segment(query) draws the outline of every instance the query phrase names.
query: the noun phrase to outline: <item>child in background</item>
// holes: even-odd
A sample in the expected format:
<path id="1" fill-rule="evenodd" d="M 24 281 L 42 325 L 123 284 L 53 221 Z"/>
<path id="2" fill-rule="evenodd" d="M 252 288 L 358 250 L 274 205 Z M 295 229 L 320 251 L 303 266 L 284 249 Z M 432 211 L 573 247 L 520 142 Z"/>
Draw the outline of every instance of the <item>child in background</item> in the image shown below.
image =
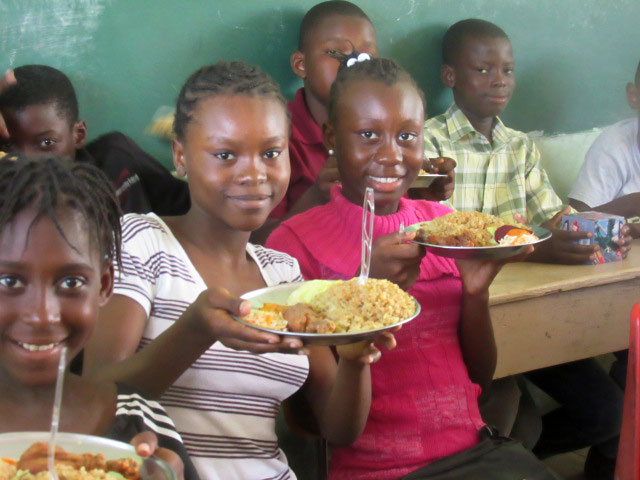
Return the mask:
<path id="1" fill-rule="evenodd" d="M 175 178 L 159 163 L 136 145 L 130 138 L 119 132 L 112 132 L 102 136 L 86 145 L 87 127 L 84 121 L 80 120 L 76 93 L 68 77 L 57 69 L 42 65 L 25 65 L 8 72 L 0 85 L 0 151 L 14 150 L 33 156 L 56 155 L 95 165 L 105 172 L 116 190 L 121 209 L 125 212 L 146 213 L 152 211 L 162 214 L 183 214 L 189 207 L 188 187 L 184 181 Z"/>
<path id="2" fill-rule="evenodd" d="M 192 205 L 187 215 L 161 218 L 155 215 L 126 215 L 123 220 L 123 263 L 115 284 L 115 295 L 102 311 L 96 334 L 86 353 L 87 371 L 132 383 L 161 401 L 172 415 L 201 476 L 207 479 L 295 478 L 276 442 L 275 420 L 281 401 L 301 388 L 318 421 L 321 433 L 332 443 L 347 444 L 355 440 L 364 426 L 370 403 L 369 363 L 376 361 L 381 352 L 369 341 L 357 348 L 338 347 L 338 363 L 327 346 L 304 349 L 298 339 L 285 340 L 235 322 L 230 315 L 247 315 L 251 305 L 237 297 L 247 291 L 302 279 L 297 262 L 288 255 L 248 243 L 251 232 L 261 226 L 284 195 L 289 178 L 288 141 L 289 123 L 284 100 L 272 79 L 258 69 L 241 62 L 221 63 L 199 69 L 187 80 L 178 97 L 173 148 L 175 169 L 188 175 Z M 386 333 L 375 339 L 388 349 L 394 346 L 393 335 Z"/>
<path id="3" fill-rule="evenodd" d="M 498 117 L 508 103 L 515 88 L 514 63 L 511 44 L 505 32 L 492 23 L 476 19 L 459 21 L 449 28 L 443 38 L 441 79 L 445 85 L 453 90 L 454 103 L 445 113 L 428 120 L 424 125 L 425 149 L 432 155 L 450 156 L 457 161 L 456 186 L 451 202 L 455 210 L 478 211 L 499 216 L 508 221 L 528 221 L 553 230 L 552 239 L 542 244 L 527 260 L 548 261 L 559 263 L 582 263 L 594 259 L 597 246 L 574 243 L 592 236 L 589 232 L 565 231 L 558 227 L 562 216 L 569 209 L 562 209 L 561 201 L 550 185 L 546 174 L 539 164 L 540 155 L 532 140 L 524 133 L 507 128 Z M 620 426 L 623 396 L 621 391 L 593 358 L 527 373 L 526 377 L 559 402 L 562 407 L 544 416 L 542 434 L 534 452 L 544 457 L 597 444 L 598 449 L 591 449 L 585 472 L 601 480 L 612 478 Z M 621 243 L 625 257 L 631 239 L 626 228 Z M 600 465 L 611 473 L 603 474 Z"/>
<path id="4" fill-rule="evenodd" d="M 374 58 L 378 53 L 376 33 L 370 18 L 359 7 L 348 1 L 334 0 L 317 4 L 306 13 L 300 25 L 298 49 L 291 54 L 290 61 L 293 72 L 303 80 L 304 87 L 298 90 L 294 99 L 287 104 L 292 120 L 292 131 L 289 146 L 291 166 L 291 177 L 285 198 L 273 211 L 259 238 L 265 237 L 283 219 L 325 203 L 329 200 L 329 189 L 340 180 L 334 158 L 330 155 L 323 143 L 322 129 L 327 120 L 327 108 L 330 88 L 335 78 L 341 62 L 348 57 L 355 57 L 362 52 Z M 433 165 L 436 172 L 450 174 L 450 178 L 439 179 L 428 189 L 420 189 L 416 194 L 436 200 L 446 199 L 452 192 L 454 162 L 448 159 L 434 159 Z"/>
<path id="5" fill-rule="evenodd" d="M 333 0 L 317 4 L 304 15 L 300 25 L 298 47 L 290 56 L 290 63 L 294 74 L 302 80 L 304 87 L 297 91 L 294 100 L 288 103 L 287 107 L 291 115 L 292 131 L 289 146 L 289 153 L 292 170 L 289 185 L 285 197 L 270 215 L 274 218 L 284 217 L 289 211 L 298 213 L 327 201 L 329 187 L 339 180 L 335 159 L 327 162 L 329 155 L 322 141 L 322 127 L 327 119 L 327 106 L 330 87 L 335 79 L 342 56 L 358 51 L 374 57 L 378 54 L 376 33 L 373 25 L 366 13 L 353 3 L 341 0 Z"/>
<path id="6" fill-rule="evenodd" d="M 511 44 L 505 32 L 494 24 L 479 19 L 467 19 L 459 22 L 449 28 L 443 39 L 443 61 L 441 76 L 443 83 L 453 90 L 454 104 L 444 113 L 428 120 L 424 127 L 425 147 L 428 155 L 452 157 L 457 163 L 456 188 L 449 202 L 456 210 L 481 212 L 496 215 L 510 222 L 521 220 L 553 229 L 552 241 L 543 243 L 529 259 L 562 263 L 583 263 L 594 258 L 596 246 L 575 244 L 574 240 L 586 239 L 589 234 L 582 232 L 567 233 L 557 227 L 562 215 L 568 212 L 552 188 L 544 171 L 540 165 L 540 154 L 532 140 L 525 134 L 506 127 L 498 117 L 508 103 L 515 87 L 514 64 Z M 625 254 L 629 247 L 626 243 L 623 247 Z"/>
<path id="7" fill-rule="evenodd" d="M 91 166 L 79 163 L 73 164 L 51 157 L 36 160 L 19 157 L 13 161 L 0 161 L 0 387 L 0 432 L 49 431 L 51 424 L 51 416 L 60 352 L 66 346 L 69 360 L 82 349 L 92 332 L 98 316 L 98 309 L 111 295 L 113 284 L 113 262 L 119 262 L 119 243 L 121 236 L 117 199 L 104 174 Z M 60 419 L 60 431 L 97 435 L 135 444 L 140 455 L 154 454 L 170 462 L 182 479 L 182 466 L 177 451 L 184 461 L 187 480 L 198 478 L 171 420 L 157 402 L 147 400 L 134 389 L 119 383 L 91 380 L 66 372 Z"/>
<path id="8" fill-rule="evenodd" d="M 397 333 L 398 346 L 372 368 L 372 406 L 364 432 L 352 447 L 332 449 L 330 479 L 367 479 L 428 478 L 504 478 L 490 458 L 510 458 L 513 478 L 550 479 L 555 477 L 529 452 L 515 442 L 499 440 L 485 427 L 478 410 L 478 398 L 482 388 L 489 384 L 495 368 L 496 350 L 488 309 L 488 287 L 503 262 L 470 260 L 457 262 L 425 252 L 421 246 L 409 242 L 416 234 L 399 231 L 402 227 L 446 214 L 450 209 L 437 203 L 403 198 L 423 164 L 423 146 L 424 98 L 412 78 L 391 60 L 374 59 L 341 69 L 331 89 L 328 122 L 324 131 L 325 146 L 335 150 L 343 186 L 333 186 L 330 202 L 284 221 L 269 237 L 267 245 L 287 251 L 298 259 L 304 278 L 344 279 L 356 276 L 360 262 L 360 243 L 363 195 L 367 186 L 375 191 L 374 245 L 371 260 L 371 278 L 388 278 L 407 290 L 421 303 L 421 314 Z"/>
<path id="9" fill-rule="evenodd" d="M 579 211 L 592 210 L 629 217 L 640 217 L 640 131 L 638 127 L 640 115 L 640 62 L 636 71 L 634 82 L 627 83 L 626 92 L 629 106 L 638 113 L 636 117 L 619 122 L 605 130 L 594 142 L 587 153 L 583 164 L 569 196 L 570 204 Z M 640 223 L 631 223 L 629 227 L 634 238 L 640 238 Z"/>

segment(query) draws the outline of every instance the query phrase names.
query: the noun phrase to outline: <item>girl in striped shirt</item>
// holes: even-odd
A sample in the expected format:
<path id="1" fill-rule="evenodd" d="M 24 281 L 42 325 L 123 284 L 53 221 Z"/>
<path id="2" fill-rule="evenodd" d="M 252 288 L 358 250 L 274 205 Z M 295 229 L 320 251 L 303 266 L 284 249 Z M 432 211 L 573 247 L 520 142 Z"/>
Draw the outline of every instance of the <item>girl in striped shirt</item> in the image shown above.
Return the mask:
<path id="1" fill-rule="evenodd" d="M 302 279 L 296 259 L 248 242 L 251 232 L 259 228 L 284 195 L 289 179 L 288 141 L 289 125 L 285 102 L 273 80 L 258 69 L 240 62 L 220 63 L 199 69 L 187 80 L 178 97 L 174 127 L 173 158 L 178 174 L 188 177 L 192 208 L 183 216 L 161 218 L 155 215 L 128 215 L 123 218 L 122 267 L 116 278 L 115 295 L 105 307 L 87 354 L 87 368 L 96 375 L 129 382 L 160 401 L 172 415 L 201 476 L 208 479 L 295 479 L 276 441 L 275 418 L 281 402 L 300 388 L 315 415 L 322 435 L 335 444 L 350 444 L 363 429 L 370 405 L 370 364 L 378 359 L 381 352 L 370 342 L 358 348 L 339 348 L 337 363 L 328 347 L 304 348 L 299 340 L 288 340 L 240 325 L 229 314 L 246 315 L 251 306 L 237 297 L 254 289 Z M 376 339 L 380 345 L 391 349 L 396 342 L 390 333 Z"/>

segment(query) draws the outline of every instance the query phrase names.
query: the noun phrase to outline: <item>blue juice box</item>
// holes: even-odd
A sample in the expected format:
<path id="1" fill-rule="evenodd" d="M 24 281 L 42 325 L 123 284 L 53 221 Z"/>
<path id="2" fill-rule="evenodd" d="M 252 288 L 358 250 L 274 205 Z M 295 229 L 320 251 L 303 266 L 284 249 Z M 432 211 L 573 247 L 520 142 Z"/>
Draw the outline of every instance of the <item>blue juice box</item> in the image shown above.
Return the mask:
<path id="1" fill-rule="evenodd" d="M 561 222 L 561 229 L 568 231 L 578 231 L 591 232 L 593 237 L 586 239 L 582 239 L 577 243 L 588 245 L 596 244 L 601 247 L 596 253 L 596 259 L 590 263 L 597 264 L 620 260 L 623 258 L 617 241 L 619 237 L 620 230 L 625 223 L 625 218 L 621 216 L 592 211 L 588 211 L 567 215 L 563 215 Z"/>

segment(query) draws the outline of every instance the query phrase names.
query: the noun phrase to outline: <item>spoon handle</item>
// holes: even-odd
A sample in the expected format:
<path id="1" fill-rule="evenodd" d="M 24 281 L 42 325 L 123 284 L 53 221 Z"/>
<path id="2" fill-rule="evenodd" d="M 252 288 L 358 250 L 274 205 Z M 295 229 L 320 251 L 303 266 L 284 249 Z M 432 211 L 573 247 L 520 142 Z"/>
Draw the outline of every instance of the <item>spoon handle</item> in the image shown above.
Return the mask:
<path id="1" fill-rule="evenodd" d="M 374 193 L 372 188 L 367 187 L 365 193 L 363 205 L 362 237 L 361 256 L 361 267 L 358 282 L 359 285 L 364 285 L 369 277 L 371 259 L 373 230 L 375 213 Z"/>
<path id="2" fill-rule="evenodd" d="M 48 470 L 52 479 L 53 480 L 59 480 L 55 467 L 55 457 L 56 439 L 58 431 L 63 387 L 66 365 L 67 347 L 63 346 L 61 350 L 57 374 L 56 386 L 54 400 L 52 415 L 51 427 L 48 454 Z"/>

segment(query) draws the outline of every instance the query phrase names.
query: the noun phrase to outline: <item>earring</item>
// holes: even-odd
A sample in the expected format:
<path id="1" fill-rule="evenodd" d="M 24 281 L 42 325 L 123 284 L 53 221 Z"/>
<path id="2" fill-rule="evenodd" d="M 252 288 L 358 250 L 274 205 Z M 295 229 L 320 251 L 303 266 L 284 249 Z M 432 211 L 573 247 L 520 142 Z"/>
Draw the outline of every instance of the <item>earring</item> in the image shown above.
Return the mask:
<path id="1" fill-rule="evenodd" d="M 328 152 L 329 156 L 334 156 L 335 152 L 334 149 L 328 149 Z"/>

